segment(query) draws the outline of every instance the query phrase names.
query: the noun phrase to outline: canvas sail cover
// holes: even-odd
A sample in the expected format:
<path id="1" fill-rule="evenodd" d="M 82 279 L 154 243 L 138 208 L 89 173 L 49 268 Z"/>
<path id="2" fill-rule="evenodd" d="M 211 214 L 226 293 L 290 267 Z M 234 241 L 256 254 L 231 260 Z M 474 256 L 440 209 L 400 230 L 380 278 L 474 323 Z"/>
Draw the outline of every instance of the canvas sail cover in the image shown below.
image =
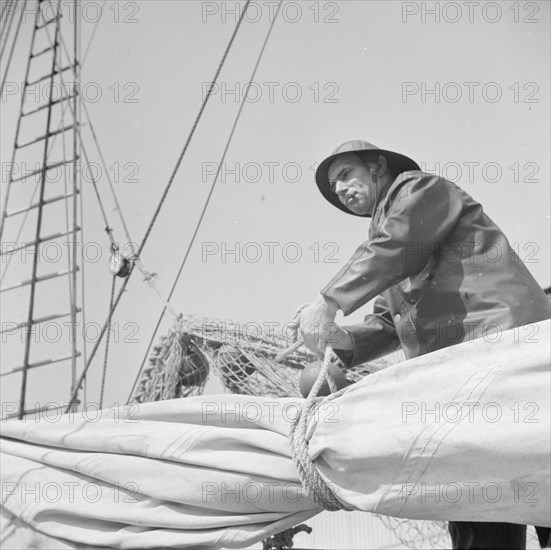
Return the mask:
<path id="1" fill-rule="evenodd" d="M 151 403 L 123 408 L 66 415 L 56 419 L 12 420 L 2 423 L 2 503 L 5 526 L 2 544 L 7 549 L 23 543 L 45 548 L 91 546 L 122 548 L 242 548 L 307 520 L 322 510 L 300 485 L 287 434 L 305 400 L 275 399 L 225 394 Z M 500 521 L 551 527 L 550 460 L 550 321 L 497 333 L 389 367 L 320 402 L 306 432 L 309 457 L 338 500 L 347 508 L 412 519 Z"/>

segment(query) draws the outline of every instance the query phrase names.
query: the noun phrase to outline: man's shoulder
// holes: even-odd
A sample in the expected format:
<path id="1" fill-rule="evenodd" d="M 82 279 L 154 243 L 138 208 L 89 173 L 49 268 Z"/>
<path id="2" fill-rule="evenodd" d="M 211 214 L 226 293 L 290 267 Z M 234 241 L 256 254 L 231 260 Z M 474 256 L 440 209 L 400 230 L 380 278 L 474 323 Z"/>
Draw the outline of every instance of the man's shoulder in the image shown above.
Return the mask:
<path id="1" fill-rule="evenodd" d="M 398 195 L 408 194 L 417 191 L 421 191 L 425 190 L 429 191 L 434 189 L 445 190 L 449 193 L 458 193 L 463 196 L 471 198 L 466 192 L 455 183 L 437 174 L 424 172 L 420 170 L 413 170 L 403 172 L 399 174 L 389 188 L 387 195 L 387 199 L 391 200 L 395 199 Z"/>
<path id="2" fill-rule="evenodd" d="M 455 186 L 455 184 L 449 180 L 437 174 L 425 172 L 421 170 L 411 170 L 403 172 L 397 176 L 392 185 L 392 187 L 397 186 L 401 186 L 407 184 L 411 184 L 416 182 L 420 182 L 427 185 L 432 185 L 436 184 L 441 185 L 448 185 Z"/>
<path id="3" fill-rule="evenodd" d="M 455 183 L 437 174 L 429 173 L 418 170 L 402 172 L 394 181 L 386 193 L 381 205 L 382 210 L 387 212 L 392 208 L 396 207 L 404 201 L 413 200 L 418 203 L 427 205 L 435 202 L 446 201 L 451 201 L 455 203 L 461 203 L 464 210 L 483 208 L 477 201 L 464 190 Z"/>

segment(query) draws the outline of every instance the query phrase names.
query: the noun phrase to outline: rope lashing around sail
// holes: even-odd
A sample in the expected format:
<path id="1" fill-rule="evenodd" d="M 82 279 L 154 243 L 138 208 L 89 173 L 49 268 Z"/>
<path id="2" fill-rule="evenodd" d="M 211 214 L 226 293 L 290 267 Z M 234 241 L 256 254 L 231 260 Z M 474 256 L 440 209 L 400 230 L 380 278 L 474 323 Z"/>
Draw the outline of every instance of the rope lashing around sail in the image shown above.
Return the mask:
<path id="1" fill-rule="evenodd" d="M 325 380 L 327 380 L 333 396 L 337 389 L 334 381 L 327 371 L 334 355 L 331 346 L 327 345 L 326 347 L 322 366 L 305 402 L 304 406 L 292 423 L 289 433 L 289 440 L 293 458 L 302 486 L 316 503 L 327 511 L 349 510 L 336 497 L 333 491 L 324 481 L 308 454 L 308 441 L 311 434 L 310 427 L 315 420 L 315 415 L 320 403 L 326 398 L 317 396 Z M 281 360 L 299 348 L 304 343 L 297 338 L 300 325 L 300 316 L 302 312 L 309 304 L 305 304 L 297 308 L 290 323 L 291 339 L 297 341 L 276 357 L 276 361 Z"/>
<path id="2" fill-rule="evenodd" d="M 316 420 L 316 414 L 319 404 L 327 398 L 321 397 L 316 397 L 327 375 L 333 353 L 331 347 L 327 345 L 322 367 L 301 411 L 297 415 L 292 424 L 289 433 L 289 438 L 292 455 L 302 486 L 306 491 L 309 497 L 321 507 L 328 511 L 338 511 L 342 510 L 351 511 L 352 509 L 345 506 L 337 499 L 335 493 L 323 479 L 308 454 L 308 441 L 311 434 L 311 427 Z M 335 395 L 341 395 L 342 390 Z M 336 397 L 333 393 L 331 398 Z"/>

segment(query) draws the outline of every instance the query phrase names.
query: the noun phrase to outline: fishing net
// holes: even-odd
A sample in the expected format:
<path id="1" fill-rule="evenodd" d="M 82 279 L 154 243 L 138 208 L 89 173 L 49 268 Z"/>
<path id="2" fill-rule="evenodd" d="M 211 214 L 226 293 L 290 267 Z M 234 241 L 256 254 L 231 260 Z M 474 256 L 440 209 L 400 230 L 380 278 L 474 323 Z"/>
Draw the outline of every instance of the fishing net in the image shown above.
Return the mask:
<path id="1" fill-rule="evenodd" d="M 300 348 L 278 363 L 274 361 L 275 357 L 292 343 L 290 338 L 273 333 L 268 335 L 249 330 L 248 326 L 231 321 L 223 321 L 196 316 L 181 316 L 168 333 L 160 338 L 153 348 L 148 364 L 142 372 L 131 399 L 135 402 L 147 402 L 201 394 L 211 370 L 216 374 L 228 392 L 240 394 L 273 397 L 300 397 L 298 382 L 303 368 L 318 358 L 304 347 Z M 349 381 L 355 382 L 367 375 L 390 365 L 389 361 L 380 359 L 348 370 L 345 375 Z"/>
<path id="2" fill-rule="evenodd" d="M 261 334 L 240 323 L 196 316 L 182 315 L 166 335 L 160 337 L 149 358 L 149 362 L 142 372 L 132 396 L 131 401 L 140 403 L 198 395 L 202 393 L 210 373 L 214 372 L 228 392 L 267 397 L 300 397 L 299 380 L 303 368 L 319 358 L 302 346 L 277 364 L 274 358 L 292 344 L 291 338 L 277 334 Z M 379 516 L 386 527 L 394 531 L 397 538 L 408 548 L 450 548 L 449 537 L 445 522 L 417 521 Z M 383 358 L 345 370 L 345 376 L 351 382 L 356 382 L 365 376 L 391 365 L 392 361 Z"/>
<path id="3" fill-rule="evenodd" d="M 451 547 L 451 544 L 446 522 L 427 521 L 419 520 L 409 520 L 384 516 L 379 516 L 379 518 L 386 527 L 392 530 L 397 538 L 408 548 L 420 549 L 424 548 L 431 549 L 447 549 Z"/>
<path id="4" fill-rule="evenodd" d="M 160 338 L 158 344 L 153 347 L 148 363 L 142 371 L 131 401 L 140 403 L 192 396 L 201 394 L 208 378 L 210 361 L 198 346 L 195 340 L 187 332 L 183 331 L 181 325 L 177 325 L 165 335 Z"/>

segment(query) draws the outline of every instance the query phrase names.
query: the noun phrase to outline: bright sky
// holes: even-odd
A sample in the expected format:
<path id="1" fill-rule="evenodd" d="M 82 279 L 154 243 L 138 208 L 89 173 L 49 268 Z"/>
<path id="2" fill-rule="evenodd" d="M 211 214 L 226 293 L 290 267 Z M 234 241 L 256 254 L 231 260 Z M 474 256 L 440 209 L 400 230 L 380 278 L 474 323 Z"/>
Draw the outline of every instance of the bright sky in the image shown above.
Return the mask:
<path id="1" fill-rule="evenodd" d="M 246 322 L 288 322 L 296 307 L 311 300 L 367 236 L 368 221 L 344 214 L 326 203 L 313 183 L 313 166 L 344 140 L 364 139 L 411 156 L 427 171 L 440 171 L 482 203 L 489 216 L 503 229 L 542 287 L 550 285 L 549 196 L 549 56 L 550 4 L 546 2 L 432 2 L 360 1 L 318 2 L 288 2 L 276 25 L 255 81 L 255 100 L 245 107 L 226 160 L 225 176 L 218 184 L 172 303 L 178 311 Z M 231 10 L 244 2 L 159 1 L 115 2 L 107 1 L 82 71 L 83 94 L 109 167 L 118 162 L 121 168 L 116 190 L 133 239 L 140 241 L 199 108 L 205 83 L 210 81 L 237 20 Z M 212 169 L 220 157 L 270 21 L 270 2 L 258 1 L 241 30 L 220 78 L 220 90 L 211 100 L 142 258 L 148 270 L 159 274 L 158 284 L 165 293 L 169 290 L 213 180 Z M 126 322 L 138 324 L 137 343 L 113 344 L 105 402 L 125 402 L 162 305 L 136 273 L 114 319 L 121 326 L 121 340 L 131 332 L 122 328 Z M 88 319 L 103 320 L 107 309 L 111 276 L 107 268 L 107 243 L 90 185 L 85 190 L 85 240 L 100 242 L 104 256 L 98 263 L 86 262 Z M 16 93 L 2 100 L 2 163 L 9 161 L 19 97 Z M 48 367 L 46 375 L 30 386 L 31 399 L 54 393 L 52 380 L 66 367 Z M 29 28 L 14 59 L 10 80 L 20 83 L 28 52 Z M 27 316 L 19 295 L 2 305 L 3 322 L 24 320 Z M 88 43 L 101 2 L 84 2 L 83 45 Z M 89 397 L 94 400 L 101 369 L 97 363 Z M 5 383 L 3 398 L 11 397 L 20 382 Z M 439 6 L 439 22 L 425 10 Z M 368 308 L 355 313 L 350 320 L 359 321 Z M 84 129 L 89 151 L 93 150 L 88 128 Z M 108 197 L 105 177 L 99 181 L 103 194 Z M 123 181 L 136 167 L 135 182 Z M 107 197 L 112 223 L 117 217 Z M 2 358 L 10 367 L 23 362 Z M 116 239 L 125 242 L 117 223 Z"/>

